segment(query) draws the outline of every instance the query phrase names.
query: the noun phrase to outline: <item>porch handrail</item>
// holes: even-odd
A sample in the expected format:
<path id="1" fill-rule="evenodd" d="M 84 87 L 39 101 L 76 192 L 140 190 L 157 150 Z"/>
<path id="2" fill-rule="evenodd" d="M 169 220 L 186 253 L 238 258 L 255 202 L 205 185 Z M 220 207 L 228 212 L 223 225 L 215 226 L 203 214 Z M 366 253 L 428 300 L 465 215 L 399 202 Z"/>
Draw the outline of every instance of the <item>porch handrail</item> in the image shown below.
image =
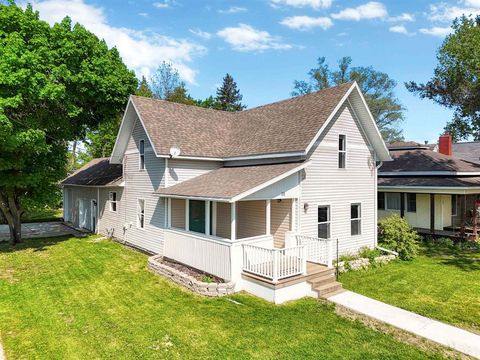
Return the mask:
<path id="1" fill-rule="evenodd" d="M 255 274 L 269 279 L 275 283 L 284 278 L 306 273 L 306 257 L 305 246 L 301 245 L 285 248 L 268 248 L 247 244 L 243 244 L 243 271 Z"/>
<path id="2" fill-rule="evenodd" d="M 329 267 L 333 267 L 333 239 L 327 239 L 314 237 L 305 235 L 297 234 L 296 239 L 297 245 L 304 245 L 306 248 L 306 255 L 308 261 L 328 266 Z"/>

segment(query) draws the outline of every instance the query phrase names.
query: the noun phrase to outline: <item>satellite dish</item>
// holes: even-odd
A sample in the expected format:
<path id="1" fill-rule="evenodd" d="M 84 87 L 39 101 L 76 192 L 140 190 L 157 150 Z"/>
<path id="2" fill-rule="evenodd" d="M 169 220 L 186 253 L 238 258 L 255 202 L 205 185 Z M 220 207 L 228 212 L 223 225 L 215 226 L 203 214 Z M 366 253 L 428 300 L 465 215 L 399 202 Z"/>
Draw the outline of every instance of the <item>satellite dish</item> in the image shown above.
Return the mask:
<path id="1" fill-rule="evenodd" d="M 169 152 L 171 157 L 175 157 L 179 156 L 181 152 L 180 148 L 175 145 L 171 147 Z"/>

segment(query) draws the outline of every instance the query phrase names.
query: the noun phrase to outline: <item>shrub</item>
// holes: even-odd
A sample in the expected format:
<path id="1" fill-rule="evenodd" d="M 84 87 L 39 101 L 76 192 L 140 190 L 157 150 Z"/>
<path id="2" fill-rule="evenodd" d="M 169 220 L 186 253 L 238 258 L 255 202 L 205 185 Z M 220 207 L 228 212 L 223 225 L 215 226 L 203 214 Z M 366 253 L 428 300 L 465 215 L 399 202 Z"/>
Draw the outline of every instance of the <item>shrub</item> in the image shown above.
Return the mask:
<path id="1" fill-rule="evenodd" d="M 203 275 L 201 279 L 202 282 L 207 283 L 213 283 L 214 281 L 214 280 L 211 276 L 205 275 Z"/>
<path id="2" fill-rule="evenodd" d="M 380 256 L 380 251 L 377 249 L 372 249 L 366 246 L 361 248 L 360 249 L 358 253 L 358 254 L 360 258 L 368 258 L 371 265 L 375 265 L 375 258 L 379 256 Z"/>
<path id="3" fill-rule="evenodd" d="M 384 247 L 399 253 L 399 258 L 403 260 L 409 260 L 415 257 L 418 251 L 418 242 L 421 238 L 417 233 L 406 221 L 406 220 L 395 214 L 379 221 L 378 226 L 378 234 L 379 241 Z"/>

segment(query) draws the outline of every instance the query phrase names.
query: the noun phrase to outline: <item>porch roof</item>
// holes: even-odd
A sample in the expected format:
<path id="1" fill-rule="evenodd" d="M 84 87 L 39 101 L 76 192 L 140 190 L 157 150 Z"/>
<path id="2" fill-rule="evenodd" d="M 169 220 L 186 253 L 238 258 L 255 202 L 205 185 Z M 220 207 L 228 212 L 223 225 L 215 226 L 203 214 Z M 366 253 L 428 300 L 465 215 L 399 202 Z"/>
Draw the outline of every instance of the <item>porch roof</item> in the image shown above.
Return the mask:
<path id="1" fill-rule="evenodd" d="M 220 201 L 233 202 L 241 199 L 281 180 L 301 170 L 310 164 L 308 162 L 297 162 L 293 163 L 232 167 L 225 167 L 214 170 L 194 178 L 169 187 L 158 190 L 157 194 L 163 197 L 188 198 L 209 199 Z"/>
<path id="2" fill-rule="evenodd" d="M 123 164 L 111 164 L 108 158 L 97 158 L 92 160 L 69 176 L 60 183 L 62 185 L 87 186 L 120 186 L 122 180 Z"/>
<path id="3" fill-rule="evenodd" d="M 378 177 L 378 187 L 396 187 L 400 186 L 402 187 L 406 186 L 421 187 L 449 187 L 468 188 L 472 187 L 476 188 L 480 188 L 480 176 L 459 177 L 451 176 L 452 177 L 444 176 L 411 176 L 413 177 L 406 176 L 402 177 Z"/>

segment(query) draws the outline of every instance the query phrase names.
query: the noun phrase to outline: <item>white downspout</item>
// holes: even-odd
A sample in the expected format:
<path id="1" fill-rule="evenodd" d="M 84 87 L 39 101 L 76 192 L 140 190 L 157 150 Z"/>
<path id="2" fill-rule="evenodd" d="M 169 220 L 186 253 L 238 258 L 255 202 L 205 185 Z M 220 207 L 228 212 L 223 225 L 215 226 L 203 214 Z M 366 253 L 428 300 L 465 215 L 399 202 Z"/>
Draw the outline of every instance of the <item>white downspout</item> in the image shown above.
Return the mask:
<path id="1" fill-rule="evenodd" d="M 375 173 L 374 198 L 374 222 L 375 220 L 374 227 L 375 231 L 374 232 L 374 246 L 375 248 L 378 244 L 378 169 L 382 166 L 383 162 L 381 160 L 377 166 L 375 166 Z M 376 155 L 374 155 L 374 159 L 376 162 Z"/>

